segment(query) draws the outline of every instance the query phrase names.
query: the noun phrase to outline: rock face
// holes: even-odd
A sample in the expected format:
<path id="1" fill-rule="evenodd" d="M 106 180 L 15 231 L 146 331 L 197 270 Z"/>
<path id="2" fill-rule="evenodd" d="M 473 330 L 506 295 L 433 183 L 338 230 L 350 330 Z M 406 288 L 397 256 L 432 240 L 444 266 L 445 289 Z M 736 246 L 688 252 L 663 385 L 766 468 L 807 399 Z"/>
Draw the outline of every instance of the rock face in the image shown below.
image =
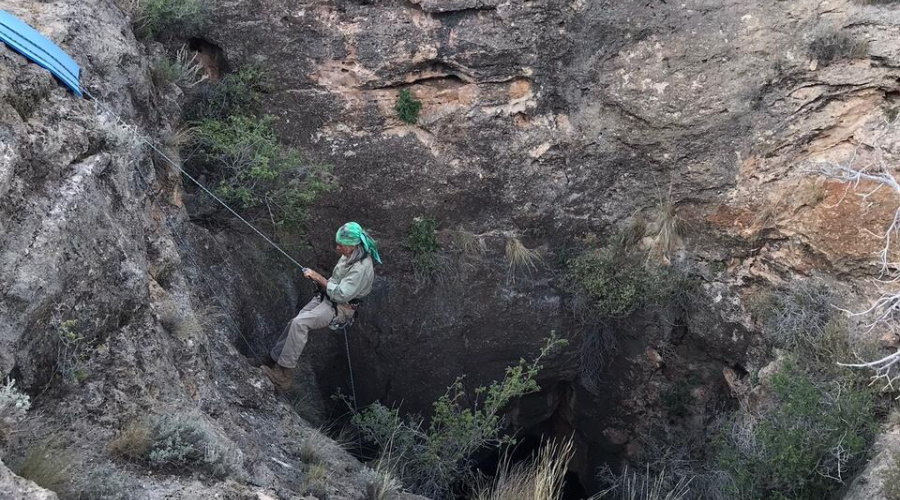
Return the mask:
<path id="1" fill-rule="evenodd" d="M 411 411 L 428 411 L 433 400 L 461 373 L 473 387 L 499 377 L 507 366 L 534 353 L 552 329 L 571 339 L 570 349 L 548 361 L 540 380 L 544 390 L 516 404 L 509 413 L 526 435 L 575 433 L 579 449 L 573 467 L 590 490 L 597 465 L 638 457 L 655 429 L 701 434 L 710 415 L 728 402 L 728 386 L 760 362 L 743 297 L 756 286 L 814 273 L 832 274 L 853 287 L 878 272 L 871 259 L 897 201 L 882 191 L 864 201 L 844 194 L 844 185 L 806 175 L 815 160 L 845 161 L 859 144 L 898 143 L 882 131 L 896 104 L 900 12 L 881 5 L 803 0 L 645 2 L 533 0 L 214 1 L 202 28 L 169 41 L 216 49 L 216 73 L 257 64 L 267 75 L 260 108 L 275 118 L 280 138 L 315 160 L 333 164 L 341 189 L 320 199 L 308 220 L 310 249 L 298 255 L 302 263 L 327 272 L 334 263 L 332 233 L 345 220 L 359 220 L 384 247 L 385 265 L 352 333 L 350 347 L 360 400 L 394 402 Z M 243 452 L 239 486 L 219 482 L 207 490 L 179 476 L 140 485 L 156 495 L 301 491 L 297 471 L 306 469 L 293 442 L 309 434 L 299 417 L 267 394 L 265 383 L 240 354 L 263 354 L 308 294 L 296 271 L 242 228 L 188 219 L 181 205 L 179 180 L 104 109 L 70 95 L 42 71 L 3 47 L 0 51 L 0 368 L 31 390 L 49 422 L 74 421 L 109 439 L 137 414 L 197 410 Z M 561 265 L 587 234 L 606 236 L 636 212 L 650 216 L 668 192 L 690 228 L 677 260 L 691 262 L 704 295 L 683 315 L 649 310 L 599 328 L 586 328 L 569 313 L 570 291 Z M 179 89 L 151 87 L 147 67 L 163 48 L 136 42 L 125 14 L 108 0 L 35 2 L 15 1 L 6 9 L 37 26 L 85 66 L 84 85 L 119 115 L 158 141 L 177 124 Z M 348 374 L 342 337 L 323 333 L 312 336 L 301 369 L 314 411 L 338 387 L 347 392 Z M 416 280 L 407 232 L 415 217 L 437 219 L 443 248 L 441 280 Z M 330 456 L 329 498 L 355 498 L 357 463 L 339 449 Z M 514 237 L 544 257 L 531 274 L 511 267 L 504 250 Z M 416 125 L 400 122 L 394 109 L 399 89 L 409 89 L 424 105 Z M 108 462 L 108 454 L 88 446 L 75 428 L 66 438 L 82 453 Z M 822 40 L 839 31 L 852 42 L 833 51 Z M 463 231 L 485 247 L 472 253 L 454 238 Z M 188 209 L 200 195 L 186 185 Z M 79 339 L 75 348 L 59 335 L 72 333 Z"/>

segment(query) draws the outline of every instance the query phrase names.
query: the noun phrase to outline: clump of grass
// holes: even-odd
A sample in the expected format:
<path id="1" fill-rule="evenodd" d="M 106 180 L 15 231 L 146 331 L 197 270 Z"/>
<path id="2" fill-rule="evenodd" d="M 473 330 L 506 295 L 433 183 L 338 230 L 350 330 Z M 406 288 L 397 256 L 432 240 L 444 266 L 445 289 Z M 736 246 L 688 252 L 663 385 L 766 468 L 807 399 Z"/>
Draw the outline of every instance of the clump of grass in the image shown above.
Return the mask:
<path id="1" fill-rule="evenodd" d="M 135 0 L 130 7 L 135 17 L 136 33 L 143 38 L 152 39 L 167 31 L 182 36 L 192 34 L 204 25 L 207 11 L 205 4 L 202 0 Z"/>
<path id="2" fill-rule="evenodd" d="M 573 453 L 573 446 L 571 437 L 561 443 L 551 442 L 543 444 L 536 459 L 522 464 L 513 465 L 507 455 L 502 459 L 498 471 L 491 484 L 478 488 L 472 500 L 561 500 L 566 472 Z"/>
<path id="3" fill-rule="evenodd" d="M 690 484 L 693 479 L 683 476 L 675 477 L 664 470 L 657 472 L 652 471 L 649 467 L 643 472 L 637 472 L 626 467 L 620 475 L 608 474 L 605 482 L 612 485 L 593 498 L 597 499 L 622 500 L 682 500 L 688 498 L 691 493 Z"/>
<path id="4" fill-rule="evenodd" d="M 402 121 L 408 124 L 415 124 L 418 120 L 422 105 L 421 101 L 414 99 L 410 90 L 408 89 L 404 89 L 399 92 L 397 101 L 395 107 L 398 117 Z"/>
<path id="5" fill-rule="evenodd" d="M 72 457 L 68 452 L 49 442 L 43 442 L 29 448 L 25 458 L 14 470 L 16 474 L 37 484 L 42 487 L 58 493 L 66 492 L 71 485 L 73 478 L 74 462 Z"/>
<path id="6" fill-rule="evenodd" d="M 236 454 L 219 439 L 209 425 L 202 417 L 184 414 L 158 416 L 134 421 L 109 444 L 110 451 L 124 458 L 145 463 L 157 468 L 175 471 L 186 466 L 198 467 L 217 477 L 223 476 L 236 467 Z"/>
<path id="7" fill-rule="evenodd" d="M 308 464 L 323 463 L 322 450 L 326 443 L 327 439 L 322 433 L 314 430 L 306 437 L 301 445 L 300 452 L 300 457 L 302 461 Z"/>
<path id="8" fill-rule="evenodd" d="M 468 257 L 478 257 L 484 255 L 487 250 L 485 242 L 481 236 L 465 230 L 459 229 L 451 232 L 451 240 L 455 248 L 464 255 Z"/>
<path id="9" fill-rule="evenodd" d="M 681 246 L 688 225 L 677 213 L 670 186 L 668 194 L 660 199 L 657 205 L 653 220 L 650 224 L 645 226 L 643 233 L 650 237 L 649 252 L 649 257 L 663 263 L 670 263 L 676 249 Z"/>
<path id="10" fill-rule="evenodd" d="M 823 65 L 827 65 L 838 61 L 865 58 L 868 53 L 868 41 L 864 40 L 857 40 L 852 36 L 836 28 L 832 28 L 820 32 L 811 42 L 808 49 L 811 57 Z"/>
<path id="11" fill-rule="evenodd" d="M 182 46 L 176 53 L 173 59 L 165 58 L 161 58 L 154 61 L 151 71 L 151 78 L 154 84 L 159 88 L 167 86 L 173 83 L 181 87 L 188 88 L 192 87 L 200 83 L 206 79 L 202 67 L 197 60 L 196 54 L 191 51 L 187 46 Z"/>
<path id="12" fill-rule="evenodd" d="M 507 237 L 505 252 L 508 264 L 508 271 L 507 273 L 508 281 L 513 280 L 517 274 L 522 273 L 529 274 L 537 270 L 538 265 L 544 262 L 536 250 L 528 249 L 517 237 Z"/>
<path id="13" fill-rule="evenodd" d="M 360 471 L 359 476 L 364 488 L 365 496 L 365 500 L 390 500 L 396 497 L 402 488 L 402 484 L 395 476 L 393 472 L 389 467 L 385 465 L 385 461 L 379 460 L 374 469 L 364 466 Z"/>
<path id="14" fill-rule="evenodd" d="M 326 465 L 319 463 L 309 465 L 306 473 L 305 484 L 306 492 L 320 498 L 327 498 L 327 491 L 328 471 Z"/>

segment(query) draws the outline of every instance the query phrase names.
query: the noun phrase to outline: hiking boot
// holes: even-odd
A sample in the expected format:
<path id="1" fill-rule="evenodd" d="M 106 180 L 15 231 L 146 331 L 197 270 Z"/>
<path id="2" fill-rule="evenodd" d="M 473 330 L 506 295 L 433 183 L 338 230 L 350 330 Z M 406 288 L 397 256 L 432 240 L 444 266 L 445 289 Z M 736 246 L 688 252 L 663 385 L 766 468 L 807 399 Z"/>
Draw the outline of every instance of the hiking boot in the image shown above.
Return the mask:
<path id="1" fill-rule="evenodd" d="M 277 365 L 277 363 L 269 354 L 265 354 L 261 356 L 249 357 L 247 358 L 250 365 L 254 367 L 260 367 L 264 366 L 273 367 Z"/>
<path id="2" fill-rule="evenodd" d="M 263 365 L 262 369 L 267 376 L 275 385 L 275 386 L 283 391 L 287 391 L 291 387 L 293 380 L 293 374 L 292 369 L 285 368 L 277 364 L 273 367 Z"/>

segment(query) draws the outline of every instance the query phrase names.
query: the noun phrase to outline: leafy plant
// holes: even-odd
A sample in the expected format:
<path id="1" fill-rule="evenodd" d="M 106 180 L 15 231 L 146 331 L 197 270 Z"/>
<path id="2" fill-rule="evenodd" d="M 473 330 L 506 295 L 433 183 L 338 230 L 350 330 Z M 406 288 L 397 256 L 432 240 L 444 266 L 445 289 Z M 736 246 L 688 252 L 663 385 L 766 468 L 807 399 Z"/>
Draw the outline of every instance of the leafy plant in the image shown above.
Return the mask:
<path id="1" fill-rule="evenodd" d="M 458 378 L 434 404 L 430 423 L 426 426 L 421 416 L 413 415 L 402 418 L 398 411 L 376 402 L 354 416 L 352 422 L 358 427 L 363 438 L 378 447 L 384 459 L 388 457 L 397 465 L 397 472 L 407 486 L 419 494 L 437 499 L 448 498 L 453 485 L 467 472 L 472 453 L 486 446 L 495 446 L 513 441 L 512 437 L 501 435 L 504 424 L 502 410 L 514 399 L 539 390 L 535 377 L 542 367 L 541 361 L 554 350 L 567 342 L 553 335 L 549 338 L 538 356 L 531 362 L 521 361 L 516 365 L 507 368 L 504 378 L 487 386 L 482 386 L 474 390 L 475 401 L 468 405 L 462 378 Z"/>
<path id="2" fill-rule="evenodd" d="M 334 184 L 328 167 L 304 165 L 300 156 L 296 151 L 283 147 L 278 141 L 273 128 L 271 117 L 259 118 L 233 115 L 226 120 L 204 120 L 198 126 L 196 136 L 202 153 L 209 164 L 215 167 L 218 179 L 215 193 L 230 203 L 235 203 L 246 209 L 265 206 L 272 223 L 278 227 L 294 227 L 304 223 L 306 216 L 306 207 L 322 193 L 334 189 Z"/>
<path id="3" fill-rule="evenodd" d="M 437 223 L 434 219 L 426 218 L 416 218 L 410 227 L 408 238 L 408 245 L 413 254 L 413 266 L 418 281 L 423 282 L 438 278 L 446 269 L 446 260 L 437 237 Z"/>
<path id="4" fill-rule="evenodd" d="M 206 16 L 206 7 L 202 0 L 135 0 L 132 10 L 135 16 L 136 33 L 146 39 L 153 39 L 166 30 L 183 36 L 192 34 L 204 24 Z"/>
<path id="5" fill-rule="evenodd" d="M 224 120 L 233 115 L 247 116 L 254 114 L 259 102 L 266 74 L 260 66 L 249 65 L 242 68 L 237 72 L 226 75 L 220 82 L 203 87 L 199 95 L 189 102 L 186 108 L 186 115 L 189 119 L 197 121 L 207 120 Z"/>
<path id="6" fill-rule="evenodd" d="M 836 381 L 822 385 L 794 362 L 788 362 L 772 377 L 771 386 L 777 402 L 760 415 L 738 414 L 719 438 L 716 455 L 719 466 L 732 477 L 730 492 L 735 498 L 768 498 L 776 494 L 800 500 L 824 499 L 844 481 L 864 460 L 866 451 L 876 429 L 872 391 L 846 382 Z"/>
<path id="7" fill-rule="evenodd" d="M 402 89 L 399 93 L 395 108 L 399 119 L 408 124 L 415 124 L 418 120 L 422 105 L 421 101 L 414 99 L 410 90 L 408 89 Z"/>

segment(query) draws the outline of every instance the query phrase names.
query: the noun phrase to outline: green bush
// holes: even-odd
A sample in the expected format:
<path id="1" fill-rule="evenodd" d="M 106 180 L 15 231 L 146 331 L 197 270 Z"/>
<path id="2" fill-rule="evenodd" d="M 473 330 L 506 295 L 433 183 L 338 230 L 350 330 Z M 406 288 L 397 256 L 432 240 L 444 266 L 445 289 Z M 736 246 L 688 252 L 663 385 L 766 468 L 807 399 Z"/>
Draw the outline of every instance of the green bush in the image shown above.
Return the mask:
<path id="1" fill-rule="evenodd" d="M 719 437 L 716 448 L 716 459 L 719 467 L 731 476 L 730 493 L 734 498 L 747 499 L 770 498 L 788 498 L 807 500 L 826 498 L 864 462 L 867 450 L 876 429 L 872 390 L 841 380 L 820 381 L 790 360 L 771 378 L 771 387 L 777 403 L 756 415 L 739 412 Z"/>
<path id="2" fill-rule="evenodd" d="M 74 462 L 71 454 L 55 444 L 48 442 L 42 442 L 29 448 L 24 460 L 13 469 L 16 474 L 35 483 L 40 486 L 58 493 L 67 493 L 72 486 Z"/>
<path id="3" fill-rule="evenodd" d="M 587 251 L 568 262 L 568 279 L 572 283 L 575 296 L 574 304 L 575 312 L 582 317 L 590 317 L 599 321 L 626 317 L 643 307 L 661 307 L 676 303 L 685 305 L 694 287 L 683 271 L 671 266 L 657 266 L 647 261 L 644 254 L 635 249 L 626 249 L 614 244 L 606 247 Z"/>
<path id="4" fill-rule="evenodd" d="M 24 419 L 31 405 L 31 401 L 29 396 L 15 387 L 15 380 L 8 378 L 5 384 L 0 385 L 0 442 L 4 441 L 6 437 L 15 427 L 20 422 Z"/>
<path id="5" fill-rule="evenodd" d="M 395 108 L 399 119 L 408 124 L 415 124 L 418 120 L 422 105 L 421 101 L 414 99 L 410 90 L 408 89 L 402 89 L 399 93 Z"/>
<path id="6" fill-rule="evenodd" d="M 134 421 L 110 443 L 109 447 L 112 452 L 128 459 L 145 463 L 160 469 L 176 470 L 185 466 L 198 467 L 217 477 L 223 476 L 235 468 L 235 453 L 219 439 L 209 425 L 202 417 L 184 414 L 158 416 Z"/>
<path id="7" fill-rule="evenodd" d="M 168 31 L 182 36 L 192 34 L 204 24 L 206 15 L 206 8 L 203 0 L 137 0 L 134 14 L 137 34 L 146 39 L 153 39 L 164 31 Z"/>
<path id="8" fill-rule="evenodd" d="M 857 40 L 850 35 L 836 28 L 821 32 L 812 41 L 809 46 L 809 52 L 811 57 L 819 61 L 823 66 L 842 60 L 858 59 L 866 57 L 868 52 L 868 41 L 862 40 Z"/>
<path id="9" fill-rule="evenodd" d="M 225 120 L 208 119 L 199 123 L 196 135 L 201 154 L 209 166 L 215 170 L 216 184 L 215 193 L 227 202 L 238 204 L 245 209 L 265 207 L 271 221 L 279 227 L 295 227 L 305 222 L 307 206 L 321 194 L 334 188 L 329 167 L 304 165 L 299 153 L 280 144 L 273 130 L 271 117 L 259 118 L 234 115 Z"/>
<path id="10" fill-rule="evenodd" d="M 253 115 L 257 110 L 265 76 L 265 71 L 260 67 L 252 65 L 241 68 L 239 72 L 228 74 L 220 82 L 202 87 L 198 96 L 194 97 L 186 106 L 185 115 L 190 120 L 198 121 L 206 119 L 223 120 L 233 115 Z"/>
<path id="11" fill-rule="evenodd" d="M 399 411 L 376 402 L 354 416 L 352 421 L 358 428 L 364 439 L 378 447 L 382 459 L 396 465 L 397 473 L 404 483 L 416 493 L 435 499 L 452 498 L 451 489 L 469 469 L 471 456 L 477 450 L 510 442 L 512 438 L 501 435 L 504 424 L 502 410 L 514 399 L 539 390 L 535 377 L 541 369 L 541 361 L 556 348 L 567 343 L 552 334 L 537 357 L 529 363 L 523 360 L 507 369 L 503 380 L 475 389 L 475 404 L 467 405 L 462 379 L 457 379 L 435 403 L 429 424 L 424 424 L 424 419 L 416 415 L 401 417 Z"/>
<path id="12" fill-rule="evenodd" d="M 427 281 L 438 277 L 445 269 L 444 257 L 441 246 L 437 238 L 437 222 L 429 218 L 416 218 L 410 227 L 408 238 L 408 246 L 413 254 L 413 263 L 416 276 L 419 281 Z"/>

